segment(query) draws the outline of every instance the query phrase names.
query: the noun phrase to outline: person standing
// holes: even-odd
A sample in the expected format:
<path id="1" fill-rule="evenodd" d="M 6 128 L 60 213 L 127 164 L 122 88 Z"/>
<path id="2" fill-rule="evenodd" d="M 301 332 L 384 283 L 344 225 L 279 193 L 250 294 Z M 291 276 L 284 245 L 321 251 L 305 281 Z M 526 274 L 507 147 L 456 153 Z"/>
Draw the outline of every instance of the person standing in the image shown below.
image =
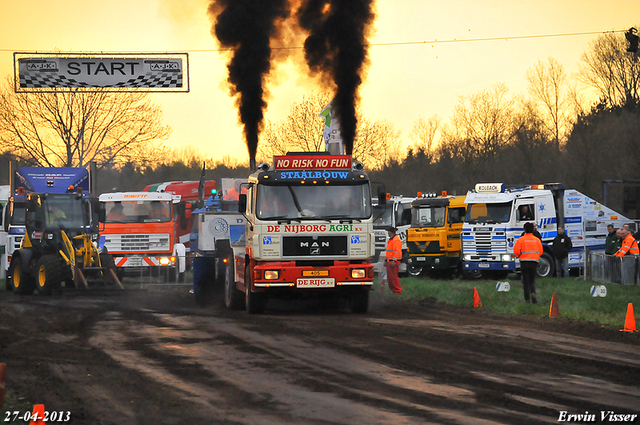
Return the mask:
<path id="1" fill-rule="evenodd" d="M 628 228 L 623 228 L 621 232 L 622 239 L 622 244 L 619 250 L 615 254 L 616 257 L 623 257 L 628 254 L 633 255 L 639 255 L 640 253 L 637 240 L 633 236 Z"/>
<path id="2" fill-rule="evenodd" d="M 605 255 L 613 255 L 620 249 L 622 241 L 618 238 L 616 230 L 612 224 L 607 225 L 608 234 L 606 238 L 605 245 Z"/>
<path id="3" fill-rule="evenodd" d="M 555 256 L 556 272 L 557 278 L 563 278 L 568 275 L 568 254 L 572 248 L 572 242 L 570 237 L 565 234 L 563 227 L 558 226 L 557 230 L 557 234 L 552 243 L 552 248 Z"/>
<path id="4" fill-rule="evenodd" d="M 520 262 L 521 276 L 524 292 L 524 298 L 527 303 L 531 302 L 537 304 L 535 284 L 535 280 L 537 268 L 543 250 L 541 241 L 537 237 L 533 235 L 534 228 L 533 223 L 527 222 L 524 226 L 524 235 L 517 240 L 514 247 L 514 254 L 519 258 Z"/>
<path id="5" fill-rule="evenodd" d="M 401 287 L 398 274 L 399 267 L 402 256 L 402 242 L 396 233 L 396 229 L 392 227 L 387 228 L 388 234 L 388 241 L 386 251 L 386 258 L 385 263 L 387 274 L 387 279 L 388 285 L 391 291 L 396 294 L 401 294 Z"/>

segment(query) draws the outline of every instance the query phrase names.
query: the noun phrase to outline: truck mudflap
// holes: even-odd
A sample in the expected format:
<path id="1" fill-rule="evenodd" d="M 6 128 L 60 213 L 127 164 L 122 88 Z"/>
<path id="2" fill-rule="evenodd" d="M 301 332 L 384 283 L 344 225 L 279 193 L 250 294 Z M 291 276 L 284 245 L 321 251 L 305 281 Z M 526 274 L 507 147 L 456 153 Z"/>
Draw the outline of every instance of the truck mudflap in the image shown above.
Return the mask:
<path id="1" fill-rule="evenodd" d="M 370 290 L 373 285 L 374 271 L 373 264 L 369 263 L 354 264 L 347 261 L 335 261 L 334 265 L 324 266 L 298 266 L 293 262 L 280 262 L 257 263 L 253 268 L 253 277 L 252 282 L 255 289 L 280 288 L 297 288 L 301 289 L 318 288 L 365 287 Z"/>
<path id="2" fill-rule="evenodd" d="M 482 262 L 463 262 L 463 270 L 478 270 L 485 271 L 483 270 L 500 271 L 516 271 L 516 262 L 492 262 L 484 261 Z"/>

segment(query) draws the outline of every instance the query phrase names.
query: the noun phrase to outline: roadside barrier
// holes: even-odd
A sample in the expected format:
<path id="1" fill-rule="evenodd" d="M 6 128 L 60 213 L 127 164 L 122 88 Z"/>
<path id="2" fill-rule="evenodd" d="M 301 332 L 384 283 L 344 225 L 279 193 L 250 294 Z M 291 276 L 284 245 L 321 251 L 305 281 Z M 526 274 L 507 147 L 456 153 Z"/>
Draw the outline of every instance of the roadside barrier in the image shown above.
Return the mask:
<path id="1" fill-rule="evenodd" d="M 625 322 L 624 329 L 619 330 L 622 332 L 638 332 L 636 328 L 634 312 L 632 303 L 629 303 L 628 305 Z"/>
<path id="2" fill-rule="evenodd" d="M 589 252 L 586 277 L 602 283 L 610 283 L 630 285 L 635 285 L 640 284 L 640 256 L 634 255 L 627 255 L 623 257 L 618 257 L 611 255 L 607 255 L 602 252 Z"/>

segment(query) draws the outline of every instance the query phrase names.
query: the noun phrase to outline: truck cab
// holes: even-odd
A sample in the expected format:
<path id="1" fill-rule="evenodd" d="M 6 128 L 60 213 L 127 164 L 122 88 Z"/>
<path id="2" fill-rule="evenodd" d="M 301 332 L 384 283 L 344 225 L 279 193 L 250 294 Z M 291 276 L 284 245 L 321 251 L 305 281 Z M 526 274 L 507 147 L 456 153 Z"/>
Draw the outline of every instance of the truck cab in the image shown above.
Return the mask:
<path id="1" fill-rule="evenodd" d="M 462 233 L 463 271 L 495 276 L 499 278 L 519 269 L 519 262 L 513 254 L 514 242 L 522 235 L 525 222 L 534 222 L 543 244 L 543 250 L 537 271 L 538 276 L 543 277 L 553 276 L 555 271 L 555 259 L 550 244 L 557 235 L 557 226 L 564 226 L 566 233 L 572 240 L 573 248 L 569 254 L 569 269 L 577 269 L 584 266 L 584 254 L 587 247 L 592 250 L 603 250 L 607 224 L 613 224 L 618 228 L 629 219 L 577 191 L 566 189 L 562 183 L 552 183 L 536 185 L 507 186 L 502 183 L 480 183 L 466 195 L 467 214 Z"/>
<path id="2" fill-rule="evenodd" d="M 386 256 L 386 247 L 388 240 L 387 228 L 391 226 L 397 229 L 397 234 L 402 243 L 403 257 L 398 271 L 400 275 L 413 274 L 412 271 L 408 266 L 409 255 L 407 249 L 407 232 L 411 223 L 411 203 L 416 199 L 411 197 L 397 196 L 386 194 L 386 202 L 381 205 L 377 197 L 372 199 L 374 236 L 375 238 L 375 255 L 373 260 L 375 271 L 379 273 L 385 270 L 384 264 Z"/>
<path id="3" fill-rule="evenodd" d="M 411 226 L 408 231 L 407 242 L 409 256 L 410 272 L 416 276 L 426 269 L 454 273 L 460 266 L 461 241 L 460 236 L 465 219 L 466 209 L 465 196 L 447 196 L 446 192 L 437 197 L 435 193 L 427 194 L 421 194 L 411 205 Z"/>
<path id="4" fill-rule="evenodd" d="M 100 230 L 100 247 L 106 247 L 109 253 L 113 255 L 119 280 L 123 279 L 125 270 L 144 269 L 151 271 L 163 270 L 168 281 L 173 281 L 184 276 L 186 253 L 184 245 L 176 242 L 173 204 L 179 202 L 179 197 L 167 193 L 145 192 L 118 192 L 101 194 L 99 198 L 100 207 L 105 217 L 105 222 Z"/>
<path id="5" fill-rule="evenodd" d="M 247 220 L 243 252 L 234 252 L 234 274 L 225 281 L 227 306 L 239 306 L 243 297 L 245 308 L 251 313 L 258 313 L 264 310 L 269 297 L 281 297 L 338 295 L 348 300 L 352 311 L 362 313 L 367 312 L 369 292 L 373 285 L 374 270 L 371 260 L 374 255 L 373 223 L 369 180 L 362 164 L 353 162 L 351 156 L 304 153 L 274 157 L 273 167 L 263 163 L 248 179 L 246 195 L 240 195 L 239 210 Z"/>

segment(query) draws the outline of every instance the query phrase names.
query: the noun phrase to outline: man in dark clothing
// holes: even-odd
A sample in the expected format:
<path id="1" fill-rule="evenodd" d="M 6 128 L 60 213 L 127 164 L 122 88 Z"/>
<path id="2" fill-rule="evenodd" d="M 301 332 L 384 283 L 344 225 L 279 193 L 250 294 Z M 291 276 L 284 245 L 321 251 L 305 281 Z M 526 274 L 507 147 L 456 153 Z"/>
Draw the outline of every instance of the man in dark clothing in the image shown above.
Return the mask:
<path id="1" fill-rule="evenodd" d="M 617 237 L 617 232 L 612 223 L 607 226 L 608 233 L 605 244 L 605 255 L 613 255 L 620 249 L 622 241 Z"/>
<path id="2" fill-rule="evenodd" d="M 533 230 L 532 234 L 536 237 L 542 241 L 542 237 L 540 233 L 537 229 L 537 223 L 533 222 L 531 223 L 533 226 Z M 524 236 L 525 232 L 523 231 L 520 236 Z"/>
<path id="3" fill-rule="evenodd" d="M 558 234 L 552 243 L 552 248 L 555 256 L 556 272 L 558 278 L 564 278 L 568 273 L 568 254 L 572 248 L 572 243 L 571 238 L 566 235 L 562 227 L 558 226 L 557 231 Z"/>

